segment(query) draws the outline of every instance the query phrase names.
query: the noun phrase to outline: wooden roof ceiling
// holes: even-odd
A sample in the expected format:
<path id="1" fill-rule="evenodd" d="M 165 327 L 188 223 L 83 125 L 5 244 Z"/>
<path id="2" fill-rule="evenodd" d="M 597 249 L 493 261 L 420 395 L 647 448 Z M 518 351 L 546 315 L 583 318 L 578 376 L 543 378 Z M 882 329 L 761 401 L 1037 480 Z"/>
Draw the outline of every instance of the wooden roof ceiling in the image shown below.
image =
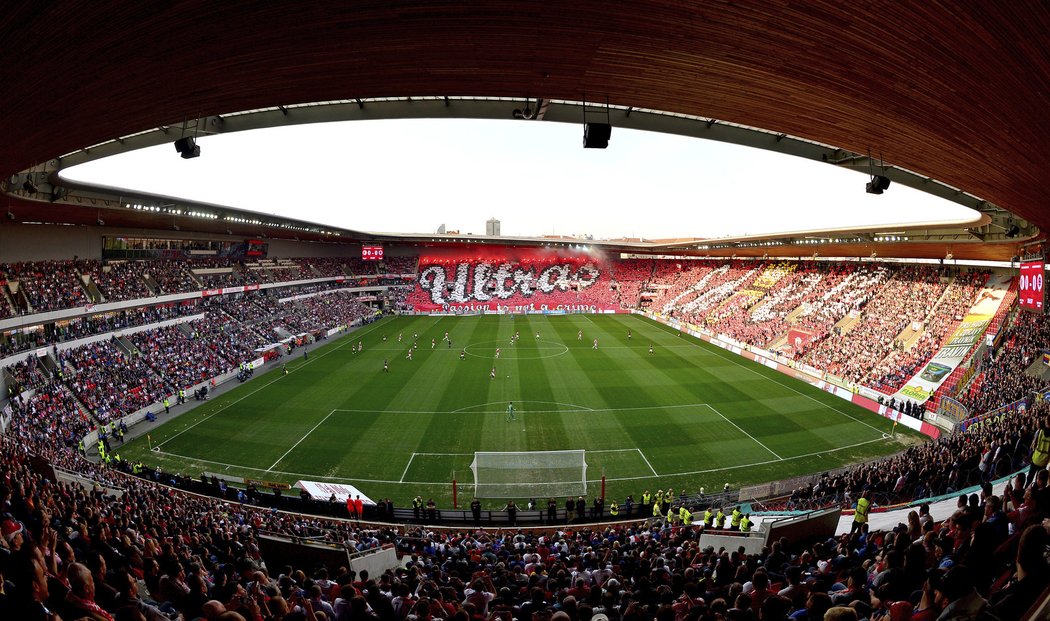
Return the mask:
<path id="1" fill-rule="evenodd" d="M 0 11 L 0 175 L 7 176 L 50 158 L 123 135 L 200 116 L 282 104 L 364 97 L 419 95 L 470 95 L 586 99 L 703 116 L 775 130 L 855 151 L 881 154 L 886 161 L 956 186 L 1050 229 L 1043 184 L 1050 168 L 1050 3 L 1039 0 L 961 3 L 938 0 L 899 0 L 895 3 L 763 0 L 700 3 L 681 0 L 642 0 L 620 5 L 600 1 L 544 2 L 385 1 L 268 3 L 194 0 L 131 4 L 100 0 L 73 0 L 51 3 L 24 0 Z"/>

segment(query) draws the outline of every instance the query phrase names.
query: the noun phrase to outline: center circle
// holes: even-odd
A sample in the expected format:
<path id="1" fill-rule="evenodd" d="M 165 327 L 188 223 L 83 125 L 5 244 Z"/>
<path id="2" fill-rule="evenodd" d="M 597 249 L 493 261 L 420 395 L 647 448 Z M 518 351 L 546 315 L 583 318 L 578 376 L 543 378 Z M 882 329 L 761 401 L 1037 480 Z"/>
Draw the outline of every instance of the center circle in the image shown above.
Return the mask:
<path id="1" fill-rule="evenodd" d="M 493 359 L 497 348 L 500 349 L 500 358 L 511 359 L 539 359 L 556 357 L 568 353 L 569 348 L 563 344 L 558 342 L 541 340 L 534 341 L 541 346 L 530 349 L 523 349 L 516 345 L 511 345 L 503 341 L 490 340 L 470 344 L 464 348 L 467 354 L 478 358 Z"/>

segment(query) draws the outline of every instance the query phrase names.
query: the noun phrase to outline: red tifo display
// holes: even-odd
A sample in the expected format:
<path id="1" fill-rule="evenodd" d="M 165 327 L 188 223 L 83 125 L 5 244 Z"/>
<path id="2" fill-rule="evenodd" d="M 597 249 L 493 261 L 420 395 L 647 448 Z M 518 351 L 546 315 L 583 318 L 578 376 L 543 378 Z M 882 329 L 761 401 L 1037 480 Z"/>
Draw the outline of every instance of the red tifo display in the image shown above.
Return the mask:
<path id="1" fill-rule="evenodd" d="M 1019 296 L 1019 306 L 1025 309 L 1043 312 L 1044 292 L 1044 279 L 1045 269 L 1043 259 L 1022 262 L 1020 267 Z"/>

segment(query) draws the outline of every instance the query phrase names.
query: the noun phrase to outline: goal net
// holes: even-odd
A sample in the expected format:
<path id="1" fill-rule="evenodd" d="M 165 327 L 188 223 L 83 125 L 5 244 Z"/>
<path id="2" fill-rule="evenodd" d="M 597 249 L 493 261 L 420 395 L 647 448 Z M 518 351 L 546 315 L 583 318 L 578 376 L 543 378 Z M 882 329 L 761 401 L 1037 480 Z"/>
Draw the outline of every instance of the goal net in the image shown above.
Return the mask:
<path id="1" fill-rule="evenodd" d="M 565 450 L 561 451 L 492 452 L 475 452 L 471 469 L 474 479 L 476 496 L 480 498 L 531 498 L 560 497 L 586 495 L 586 475 L 587 467 L 584 450 Z"/>

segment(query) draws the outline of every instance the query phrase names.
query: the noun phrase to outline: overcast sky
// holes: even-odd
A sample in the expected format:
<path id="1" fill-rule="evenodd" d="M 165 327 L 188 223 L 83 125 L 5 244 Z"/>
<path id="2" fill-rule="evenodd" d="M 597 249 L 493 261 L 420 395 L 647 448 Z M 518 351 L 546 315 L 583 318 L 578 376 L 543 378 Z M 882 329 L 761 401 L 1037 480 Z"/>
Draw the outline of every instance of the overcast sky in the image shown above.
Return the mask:
<path id="1" fill-rule="evenodd" d="M 474 120 L 379 120 L 320 124 L 269 129 L 198 138 L 202 156 L 183 161 L 170 143 L 84 164 L 62 173 L 69 178 L 294 217 L 345 228 L 376 232 L 431 233 L 440 225 L 465 233 L 483 234 L 488 217 L 501 219 L 503 235 L 518 236 L 591 234 L 597 237 L 707 237 L 965 218 L 970 210 L 896 184 L 879 197 L 864 193 L 865 175 L 789 156 L 705 140 L 614 128 L 608 150 L 582 149 L 580 125 L 545 122 Z"/>

